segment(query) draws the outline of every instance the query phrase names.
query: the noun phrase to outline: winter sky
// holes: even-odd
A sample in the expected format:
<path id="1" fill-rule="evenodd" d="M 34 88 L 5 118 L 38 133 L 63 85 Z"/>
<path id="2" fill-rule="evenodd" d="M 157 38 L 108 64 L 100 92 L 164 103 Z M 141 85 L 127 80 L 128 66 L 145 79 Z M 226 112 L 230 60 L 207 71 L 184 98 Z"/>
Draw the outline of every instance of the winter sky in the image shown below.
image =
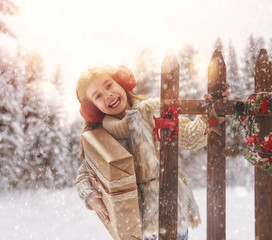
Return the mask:
<path id="1" fill-rule="evenodd" d="M 199 52 L 199 67 L 204 73 L 212 54 L 215 38 L 220 37 L 226 47 L 231 39 L 238 51 L 242 52 L 251 33 L 256 37 L 262 36 L 267 40 L 272 37 L 271 31 L 272 19 L 272 5 L 271 0 L 189 0 L 98 0 L 26 0 L 22 1 L 16 0 L 15 2 L 20 9 L 20 16 L 9 20 L 11 26 L 22 44 L 31 49 L 37 49 L 43 56 L 50 75 L 59 63 L 62 71 L 62 77 L 67 85 L 67 106 L 78 108 L 75 92 L 75 84 L 80 71 L 89 65 L 96 63 L 105 63 L 113 65 L 126 64 L 132 67 L 136 57 L 142 48 L 151 47 L 161 61 L 166 49 L 173 48 L 177 51 L 187 43 L 193 44 Z"/>

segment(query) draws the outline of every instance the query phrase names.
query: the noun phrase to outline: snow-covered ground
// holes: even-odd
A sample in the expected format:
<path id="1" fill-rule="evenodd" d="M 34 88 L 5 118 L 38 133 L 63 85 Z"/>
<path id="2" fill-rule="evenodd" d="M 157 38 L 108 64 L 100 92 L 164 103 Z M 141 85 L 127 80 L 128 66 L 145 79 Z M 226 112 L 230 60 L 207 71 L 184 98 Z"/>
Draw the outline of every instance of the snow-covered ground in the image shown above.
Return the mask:
<path id="1" fill-rule="evenodd" d="M 110 240 L 112 239 L 102 224 L 93 212 L 87 210 L 77 195 L 75 188 L 58 191 L 48 191 L 44 190 L 32 191 L 28 191 L 20 193 L 10 193 L 0 196 L 0 240 L 27 240 L 31 239 L 44 240 Z M 232 240 L 254 240 L 254 201 L 253 192 L 240 187 L 227 189 L 227 239 Z M 194 190 L 196 199 L 199 204 L 202 218 L 202 224 L 197 229 L 189 231 L 189 240 L 206 240 L 206 189 Z"/>

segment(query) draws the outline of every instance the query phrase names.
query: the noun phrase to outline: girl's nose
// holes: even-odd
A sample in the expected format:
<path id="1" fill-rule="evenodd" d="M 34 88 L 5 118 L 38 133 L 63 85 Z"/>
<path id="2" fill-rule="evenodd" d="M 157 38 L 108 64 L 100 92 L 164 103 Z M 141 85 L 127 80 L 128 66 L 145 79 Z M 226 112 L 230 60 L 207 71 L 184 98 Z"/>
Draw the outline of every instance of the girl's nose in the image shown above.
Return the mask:
<path id="1" fill-rule="evenodd" d="M 112 93 L 108 93 L 107 95 L 107 99 L 110 99 L 108 98 L 112 97 Z"/>

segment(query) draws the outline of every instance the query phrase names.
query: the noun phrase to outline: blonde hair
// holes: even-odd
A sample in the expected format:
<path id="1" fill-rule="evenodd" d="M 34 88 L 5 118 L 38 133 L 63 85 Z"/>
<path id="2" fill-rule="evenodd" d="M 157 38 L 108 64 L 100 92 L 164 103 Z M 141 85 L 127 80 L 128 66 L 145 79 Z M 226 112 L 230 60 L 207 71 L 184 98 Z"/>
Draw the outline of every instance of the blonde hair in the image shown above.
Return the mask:
<path id="1" fill-rule="evenodd" d="M 112 77 L 112 76 L 114 69 L 114 68 L 108 65 L 104 64 L 105 65 L 98 65 L 91 67 L 89 67 L 82 72 L 78 80 L 76 89 L 79 101 L 82 102 L 82 101 L 87 99 L 86 92 L 86 90 L 89 84 L 94 78 L 98 78 L 106 76 Z"/>
<path id="2" fill-rule="evenodd" d="M 83 100 L 87 100 L 86 91 L 87 88 L 90 82 L 95 78 L 104 77 L 104 76 L 108 76 L 112 78 L 113 73 L 115 69 L 109 65 L 103 64 L 99 65 L 98 65 L 91 67 L 86 68 L 81 74 L 78 80 L 76 89 L 79 101 L 82 102 Z M 127 92 L 128 102 L 131 105 L 133 105 L 136 99 L 139 100 L 143 100 L 147 98 L 146 96 L 141 95 L 137 96 L 134 92 L 130 91 L 132 92 Z"/>

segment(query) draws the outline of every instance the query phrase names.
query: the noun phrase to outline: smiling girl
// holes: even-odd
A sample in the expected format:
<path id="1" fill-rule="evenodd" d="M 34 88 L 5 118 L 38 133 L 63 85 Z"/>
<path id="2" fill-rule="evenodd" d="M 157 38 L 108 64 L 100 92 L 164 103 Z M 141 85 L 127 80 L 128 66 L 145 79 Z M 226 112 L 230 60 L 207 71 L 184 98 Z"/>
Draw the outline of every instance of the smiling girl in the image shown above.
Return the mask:
<path id="1" fill-rule="evenodd" d="M 134 76 L 128 68 L 124 67 L 114 68 L 107 65 L 102 65 L 86 69 L 81 75 L 78 81 L 77 88 L 77 97 L 81 104 L 80 112 L 85 120 L 82 132 L 90 130 L 100 126 L 107 130 L 113 137 L 126 146 L 133 156 L 134 160 L 136 177 L 137 181 L 143 232 L 145 240 L 153 240 L 157 239 L 158 233 L 158 207 L 159 185 L 159 144 L 153 140 L 152 133 L 154 127 L 153 114 L 160 114 L 160 104 L 159 99 L 138 97 L 132 91 L 136 84 Z M 198 208 L 191 190 L 184 174 L 179 165 L 178 200 L 179 198 L 178 225 L 178 240 L 184 240 L 188 238 L 188 227 L 195 227 L 201 222 Z M 206 135 L 206 125 L 201 116 L 197 116 L 192 122 L 187 118 L 179 118 L 179 149 L 198 149 L 204 147 L 207 141 Z M 101 193 L 97 192 L 92 187 L 88 175 L 88 171 L 83 163 L 79 169 L 77 179 L 77 187 L 79 195 L 84 201 L 87 207 L 94 210 L 103 223 L 109 223 L 110 221 L 107 210 L 101 198 Z M 84 163 L 84 152 L 81 146 L 81 157 Z M 229 93 L 227 91 L 222 94 L 227 98 Z M 208 99 L 212 97 L 206 94 L 203 99 Z"/>
<path id="2" fill-rule="evenodd" d="M 113 79 L 103 75 L 100 79 L 99 77 L 93 79 L 93 80 L 89 85 L 86 90 L 86 97 L 94 103 L 99 110 L 106 114 L 114 116 L 121 119 L 125 116 L 125 109 L 132 109 L 127 100 L 127 95 L 124 89 L 117 83 Z"/>

